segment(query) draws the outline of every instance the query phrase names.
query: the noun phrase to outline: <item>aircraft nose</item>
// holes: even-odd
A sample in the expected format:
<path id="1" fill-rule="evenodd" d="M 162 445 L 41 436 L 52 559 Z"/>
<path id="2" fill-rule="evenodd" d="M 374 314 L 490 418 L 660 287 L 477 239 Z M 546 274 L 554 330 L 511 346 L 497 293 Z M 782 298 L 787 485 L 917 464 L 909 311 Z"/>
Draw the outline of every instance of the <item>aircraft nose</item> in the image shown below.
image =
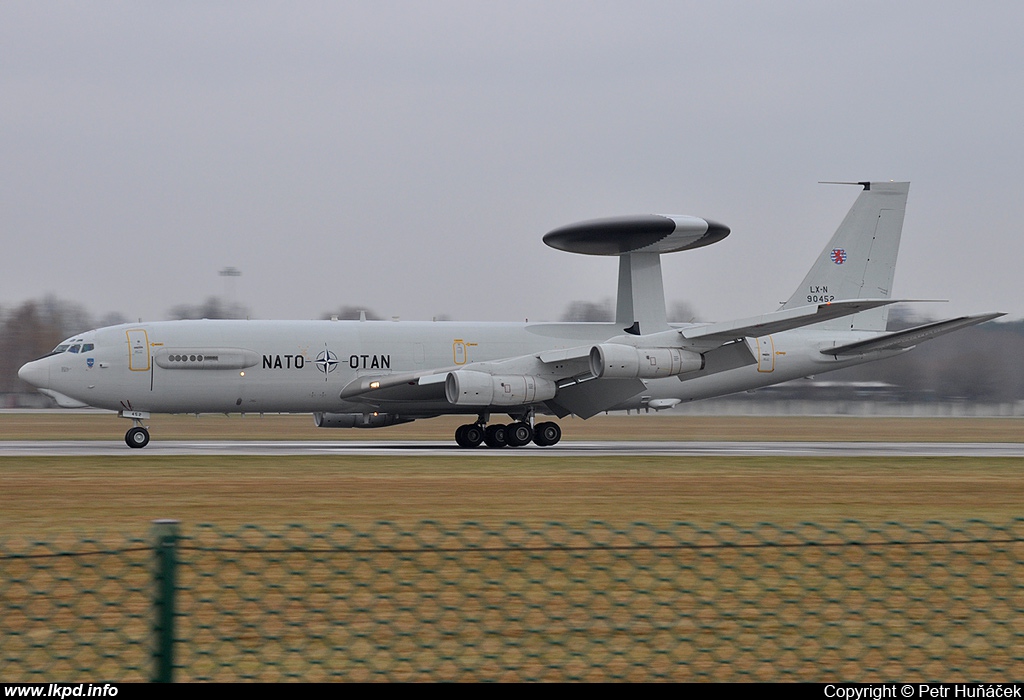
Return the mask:
<path id="1" fill-rule="evenodd" d="M 18 372 L 18 377 L 24 381 L 38 388 L 44 388 L 49 382 L 49 364 L 38 360 L 27 363 L 20 368 Z"/>

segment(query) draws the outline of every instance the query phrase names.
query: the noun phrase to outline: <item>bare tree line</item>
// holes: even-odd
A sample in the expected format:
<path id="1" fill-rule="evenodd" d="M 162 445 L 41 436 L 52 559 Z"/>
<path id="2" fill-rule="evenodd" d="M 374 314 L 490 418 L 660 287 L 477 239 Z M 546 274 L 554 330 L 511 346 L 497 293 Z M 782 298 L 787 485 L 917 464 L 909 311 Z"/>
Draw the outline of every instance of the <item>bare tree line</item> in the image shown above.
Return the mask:
<path id="1" fill-rule="evenodd" d="M 40 300 L 31 300 L 13 308 L 0 307 L 0 394 L 23 393 L 35 393 L 33 388 L 18 379 L 17 372 L 21 365 L 50 351 L 58 342 L 74 333 L 92 328 L 95 320 L 80 304 L 48 296 Z M 99 319 L 101 325 L 124 322 L 124 318 L 112 313 Z"/>

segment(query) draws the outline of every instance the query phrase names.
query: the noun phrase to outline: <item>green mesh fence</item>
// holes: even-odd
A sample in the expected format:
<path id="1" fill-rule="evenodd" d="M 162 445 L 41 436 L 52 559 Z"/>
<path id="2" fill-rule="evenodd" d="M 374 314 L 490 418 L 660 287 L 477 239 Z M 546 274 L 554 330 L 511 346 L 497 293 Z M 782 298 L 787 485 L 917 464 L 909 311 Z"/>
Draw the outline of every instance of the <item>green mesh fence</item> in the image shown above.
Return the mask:
<path id="1" fill-rule="evenodd" d="M 148 539 L 106 537 L 52 542 L 17 542 L 8 540 L 0 544 L 0 682 L 25 681 L 39 682 L 77 679 L 146 680 L 151 676 L 150 641 L 153 628 L 153 547 Z"/>
<path id="2" fill-rule="evenodd" d="M 883 681 L 1021 681 L 1024 672 L 1024 519 L 1003 525 L 985 523 L 905 525 L 849 522 L 832 528 L 807 523 L 796 528 L 633 524 L 621 528 L 598 522 L 584 526 L 423 522 L 411 529 L 383 522 L 365 530 L 348 527 L 220 530 L 209 525 L 181 529 L 176 537 L 161 525 L 146 539 L 102 537 L 70 543 L 5 542 L 0 547 L 0 681 L 173 679 L 178 680 L 376 680 Z"/>

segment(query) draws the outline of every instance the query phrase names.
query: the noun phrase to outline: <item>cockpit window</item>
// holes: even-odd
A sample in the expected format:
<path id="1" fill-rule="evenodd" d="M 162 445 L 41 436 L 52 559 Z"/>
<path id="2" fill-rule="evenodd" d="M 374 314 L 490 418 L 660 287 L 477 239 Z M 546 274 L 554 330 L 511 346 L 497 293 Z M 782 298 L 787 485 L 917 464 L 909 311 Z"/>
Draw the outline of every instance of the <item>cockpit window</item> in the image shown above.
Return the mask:
<path id="1" fill-rule="evenodd" d="M 78 354 L 81 353 L 87 353 L 93 351 L 95 346 L 94 343 L 69 342 L 60 344 L 44 357 L 48 357 L 67 352 Z"/>

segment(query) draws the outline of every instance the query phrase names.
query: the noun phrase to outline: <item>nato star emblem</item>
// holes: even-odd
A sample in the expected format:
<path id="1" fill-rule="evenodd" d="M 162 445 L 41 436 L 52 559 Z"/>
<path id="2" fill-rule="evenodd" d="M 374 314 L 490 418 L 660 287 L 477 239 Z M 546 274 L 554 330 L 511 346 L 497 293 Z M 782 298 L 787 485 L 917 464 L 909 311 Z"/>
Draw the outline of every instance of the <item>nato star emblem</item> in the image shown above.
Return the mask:
<path id="1" fill-rule="evenodd" d="M 315 363 L 320 371 L 326 374 L 334 371 L 338 363 L 336 354 L 326 349 L 323 352 L 319 353 L 315 361 Z"/>

